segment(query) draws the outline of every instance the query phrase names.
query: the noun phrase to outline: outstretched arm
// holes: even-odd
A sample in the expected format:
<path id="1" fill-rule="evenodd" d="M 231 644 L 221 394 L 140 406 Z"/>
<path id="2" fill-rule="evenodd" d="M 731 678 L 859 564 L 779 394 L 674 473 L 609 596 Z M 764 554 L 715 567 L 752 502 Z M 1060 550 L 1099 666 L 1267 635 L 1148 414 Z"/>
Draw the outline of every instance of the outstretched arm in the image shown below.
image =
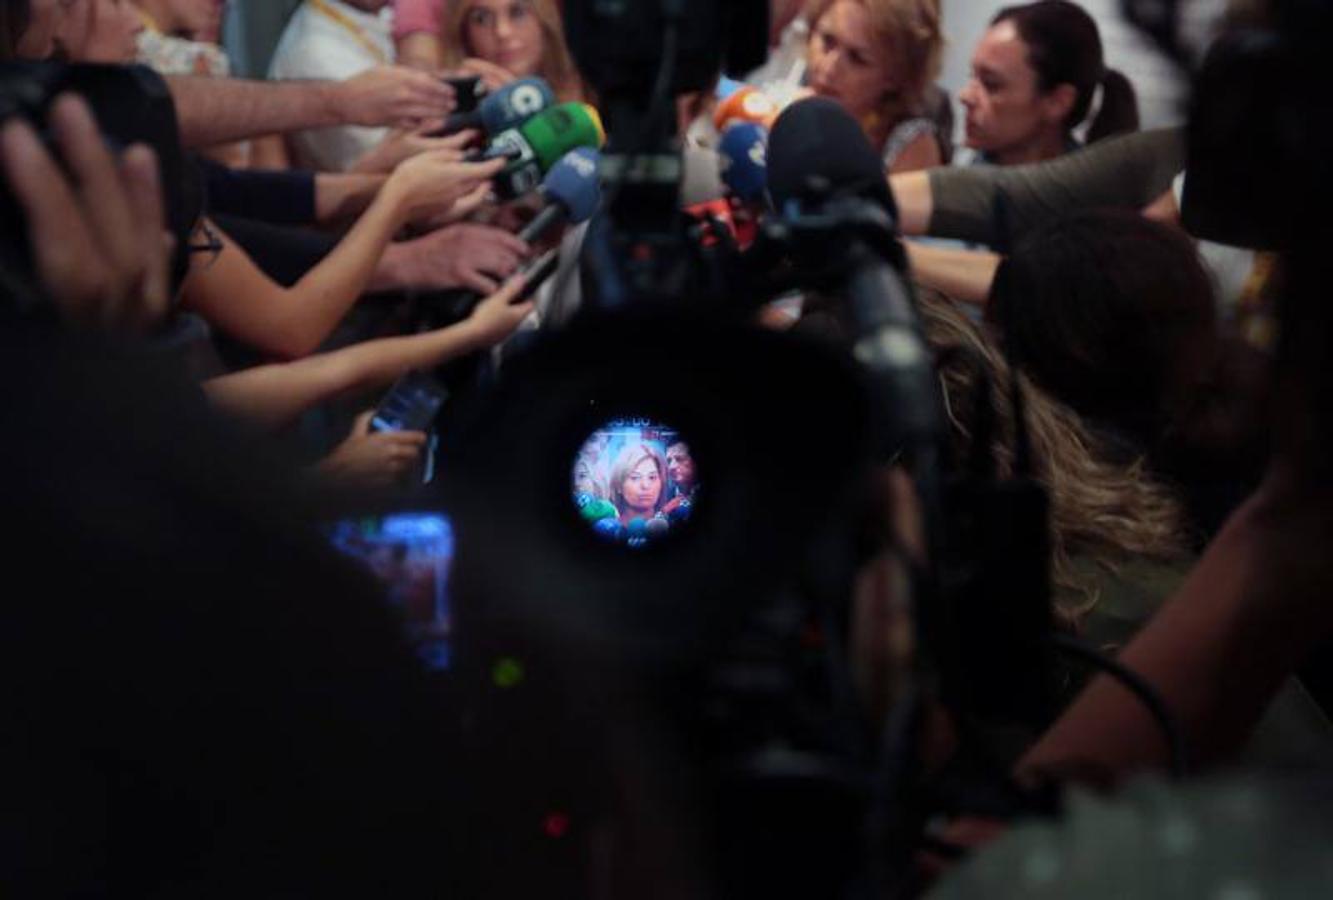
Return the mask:
<path id="1" fill-rule="evenodd" d="M 1154 685 L 1183 732 L 1191 763 L 1207 763 L 1230 756 L 1248 736 L 1274 694 L 1319 639 L 1328 633 L 1333 616 L 1333 580 L 1327 570 L 1327 537 L 1333 516 L 1326 500 L 1280 486 L 1280 478 L 1271 476 L 1255 497 L 1242 506 L 1214 540 L 1182 589 L 1120 654 L 1120 661 Z M 1089 765 L 1113 776 L 1166 767 L 1169 751 L 1158 726 L 1140 702 L 1107 676 L 1097 677 L 1020 762 L 1019 772 L 1056 772 Z"/>
<path id="2" fill-rule="evenodd" d="M 344 393 L 386 385 L 410 371 L 436 366 L 450 359 L 490 347 L 511 334 L 532 310 L 532 301 L 516 304 L 512 302 L 524 285 L 522 277 L 515 277 L 496 293 L 479 304 L 469 319 L 447 328 L 420 334 L 374 340 L 285 364 L 264 365 L 212 379 L 203 385 L 211 401 L 225 412 L 273 429 L 292 421 L 303 412 Z"/>
<path id="3" fill-rule="evenodd" d="M 436 208 L 449 199 L 461 199 L 498 172 L 504 160 L 462 164 L 427 153 L 408 162 L 395 173 L 332 253 L 288 289 L 270 280 L 240 248 L 223 235 L 223 251 L 212 265 L 198 268 L 186 281 L 184 301 L 222 331 L 275 357 L 296 358 L 313 352 L 367 288 L 395 232 L 423 207 Z"/>
<path id="4" fill-rule="evenodd" d="M 999 255 L 985 251 L 939 247 L 907 241 L 905 245 L 910 263 L 912 276 L 915 281 L 940 291 L 953 299 L 980 306 L 985 305 L 1001 259 Z"/>
<path id="5" fill-rule="evenodd" d="M 1184 167 L 1184 138 L 1182 129 L 1162 129 L 1107 139 L 1073 153 L 1041 163 L 1006 167 L 992 166 L 946 167 L 892 176 L 889 183 L 898 205 L 900 226 L 906 235 L 925 234 L 991 244 L 1015 239 L 1037 224 L 1074 209 L 1107 206 L 1141 210 L 1169 188 L 1173 179 Z"/>
<path id="6" fill-rule="evenodd" d="M 166 81 L 175 102 L 182 140 L 186 148 L 199 148 L 296 130 L 344 125 L 410 127 L 419 121 L 438 118 L 453 107 L 453 89 L 425 73 L 401 67 L 380 67 L 344 81 L 256 81 L 195 76 L 167 76 Z"/>

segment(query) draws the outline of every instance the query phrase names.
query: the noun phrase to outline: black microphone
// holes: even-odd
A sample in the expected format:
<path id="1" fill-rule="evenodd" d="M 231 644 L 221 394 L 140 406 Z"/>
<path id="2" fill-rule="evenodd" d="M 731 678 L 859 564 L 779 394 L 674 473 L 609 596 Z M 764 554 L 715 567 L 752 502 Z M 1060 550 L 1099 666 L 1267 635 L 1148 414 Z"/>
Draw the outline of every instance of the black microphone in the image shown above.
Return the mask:
<path id="1" fill-rule="evenodd" d="M 778 213 L 802 241 L 796 250 L 807 264 L 834 262 L 825 268 L 838 281 L 847 301 L 846 311 L 854 329 L 853 353 L 874 374 L 890 426 L 891 451 L 906 446 L 939 446 L 945 438 L 943 405 L 932 359 L 906 277 L 905 255 L 895 236 L 896 205 L 887 185 L 882 161 L 854 119 L 838 103 L 824 98 L 810 98 L 791 105 L 775 122 L 768 149 L 769 189 Z"/>
<path id="2" fill-rule="evenodd" d="M 951 596 L 942 592 L 939 568 L 946 544 L 941 456 L 948 435 L 942 392 L 908 281 L 905 254 L 895 235 L 896 208 L 881 161 L 857 122 L 838 103 L 824 98 L 810 98 L 791 105 L 774 123 L 768 147 L 769 190 L 783 226 L 791 231 L 797 267 L 823 279 L 815 285 L 843 294 L 852 332 L 852 353 L 868 374 L 882 459 L 901 459 L 909 466 L 923 510 L 929 563 L 917 585 L 916 617 L 923 647 L 937 668 L 946 701 L 957 701 L 965 692 L 968 673 L 961 661 L 958 623 Z"/>

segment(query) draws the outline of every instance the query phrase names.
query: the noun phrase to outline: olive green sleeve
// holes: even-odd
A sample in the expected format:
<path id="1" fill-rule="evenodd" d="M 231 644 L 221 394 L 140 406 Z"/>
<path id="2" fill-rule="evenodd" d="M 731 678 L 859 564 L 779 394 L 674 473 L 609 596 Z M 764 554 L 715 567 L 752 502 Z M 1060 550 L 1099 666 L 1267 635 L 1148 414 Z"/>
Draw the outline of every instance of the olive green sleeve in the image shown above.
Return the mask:
<path id="1" fill-rule="evenodd" d="M 933 209 L 927 234 L 989 244 L 1003 250 L 1036 225 L 1075 209 L 1097 207 L 1142 208 L 1164 193 L 1185 164 L 1185 144 L 1183 128 L 1145 131 L 1108 139 L 1053 160 L 1035 164 L 1005 167 L 988 165 L 934 169 L 929 172 Z"/>

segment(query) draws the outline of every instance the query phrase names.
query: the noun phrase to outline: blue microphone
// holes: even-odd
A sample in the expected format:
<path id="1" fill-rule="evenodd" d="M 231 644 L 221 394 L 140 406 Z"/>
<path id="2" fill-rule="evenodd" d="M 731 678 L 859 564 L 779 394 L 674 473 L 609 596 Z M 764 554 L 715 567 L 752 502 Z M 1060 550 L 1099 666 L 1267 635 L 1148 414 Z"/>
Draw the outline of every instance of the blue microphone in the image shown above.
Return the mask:
<path id="1" fill-rule="evenodd" d="M 687 521 L 691 516 L 693 509 L 693 501 L 689 498 L 685 498 L 681 503 L 668 514 L 668 520 L 671 525 L 676 525 Z"/>
<path id="2" fill-rule="evenodd" d="M 750 203 L 758 202 L 763 199 L 768 183 L 767 151 L 768 143 L 768 131 L 760 125 L 750 122 L 738 122 L 729 126 L 723 134 L 718 148 L 722 180 L 734 195 L 743 202 Z"/>
<path id="3" fill-rule="evenodd" d="M 648 532 L 646 523 L 643 518 L 636 517 L 630 521 L 627 527 L 627 545 L 631 547 L 642 547 L 647 541 Z"/>
<path id="4" fill-rule="evenodd" d="M 553 165 L 538 189 L 547 201 L 542 209 L 516 236 L 528 243 L 534 243 L 553 227 L 563 222 L 579 223 L 590 218 L 600 205 L 601 193 L 598 173 L 600 154 L 591 148 L 579 147 L 568 152 Z M 431 298 L 430 305 L 435 312 L 432 321 L 453 323 L 466 318 L 483 297 L 472 289 L 459 289 L 438 294 Z M 590 499 L 587 503 L 579 503 L 582 514 L 589 521 L 617 514 L 614 506 L 607 501 Z M 530 279 L 525 291 L 530 292 L 556 271 L 558 263 L 545 268 L 538 265 L 524 271 Z M 548 256 L 558 260 L 554 250 Z"/>
<path id="5" fill-rule="evenodd" d="M 593 523 L 593 531 L 603 538 L 618 542 L 623 540 L 625 533 L 624 529 L 616 518 L 604 518 Z"/>
<path id="6" fill-rule="evenodd" d="M 528 77 L 511 82 L 485 98 L 474 111 L 449 116 L 440 134 L 451 134 L 471 128 L 480 129 L 488 136 L 493 136 L 511 128 L 515 128 L 556 103 L 555 96 L 547 82 L 538 77 Z"/>
<path id="7" fill-rule="evenodd" d="M 543 180 L 540 191 L 546 201 L 540 212 L 518 233 L 518 237 L 529 243 L 537 241 L 554 226 L 567 222 L 577 224 L 588 220 L 598 209 L 601 199 L 601 191 L 599 171 L 600 153 L 592 148 L 579 147 L 566 154 L 552 167 Z"/>

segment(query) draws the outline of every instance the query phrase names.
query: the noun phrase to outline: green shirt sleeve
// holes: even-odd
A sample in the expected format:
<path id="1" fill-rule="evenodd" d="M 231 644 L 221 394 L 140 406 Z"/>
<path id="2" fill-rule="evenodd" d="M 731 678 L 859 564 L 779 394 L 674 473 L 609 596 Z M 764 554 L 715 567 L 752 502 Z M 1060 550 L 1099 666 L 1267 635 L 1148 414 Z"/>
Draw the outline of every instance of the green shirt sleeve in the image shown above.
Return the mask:
<path id="1" fill-rule="evenodd" d="M 927 232 L 932 236 L 984 243 L 1004 249 L 1036 225 L 1075 209 L 1096 207 L 1143 208 L 1166 191 L 1185 164 L 1185 144 L 1183 128 L 1144 131 L 1109 139 L 1047 162 L 1017 166 L 984 165 L 933 169 L 928 173 L 934 208 Z"/>

